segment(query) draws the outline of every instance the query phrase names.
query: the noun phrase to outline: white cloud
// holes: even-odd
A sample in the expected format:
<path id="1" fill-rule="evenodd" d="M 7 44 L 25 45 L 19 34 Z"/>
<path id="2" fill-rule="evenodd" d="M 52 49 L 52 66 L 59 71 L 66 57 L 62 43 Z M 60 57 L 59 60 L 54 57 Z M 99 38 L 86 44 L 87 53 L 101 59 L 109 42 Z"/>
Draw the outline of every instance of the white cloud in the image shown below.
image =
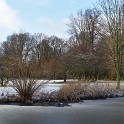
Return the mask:
<path id="1" fill-rule="evenodd" d="M 71 0 L 70 3 L 70 5 L 75 5 L 77 1 L 75 0 Z"/>
<path id="2" fill-rule="evenodd" d="M 21 20 L 17 12 L 17 11 L 12 8 L 7 4 L 6 0 L 0 0 L 0 27 L 5 29 L 5 28 L 9 30 L 16 31 L 20 29 L 22 24 Z"/>
<path id="3" fill-rule="evenodd" d="M 68 24 L 70 23 L 70 19 L 68 18 L 64 18 L 63 20 L 63 24 L 67 25 Z"/>

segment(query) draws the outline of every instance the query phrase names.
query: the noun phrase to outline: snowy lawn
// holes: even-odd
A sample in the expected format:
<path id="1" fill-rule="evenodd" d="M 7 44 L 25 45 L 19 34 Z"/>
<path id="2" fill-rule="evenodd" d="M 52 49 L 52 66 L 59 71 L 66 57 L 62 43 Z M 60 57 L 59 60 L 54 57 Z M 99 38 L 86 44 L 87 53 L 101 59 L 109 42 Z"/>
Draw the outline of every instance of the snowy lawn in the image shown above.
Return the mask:
<path id="1" fill-rule="evenodd" d="M 44 83 L 44 85 L 40 87 L 42 88 L 39 90 L 39 94 L 40 92 L 49 93 L 50 93 L 54 91 L 58 91 L 62 85 L 61 83 L 60 85 L 60 82 L 63 82 L 63 80 L 49 80 L 51 81 L 47 80 L 38 80 L 38 83 Z M 17 93 L 12 87 L 8 86 L 6 87 L 0 87 L 0 99 L 3 98 L 5 98 L 9 95 L 16 95 Z M 11 81 L 8 82 L 11 83 Z M 59 84 L 56 83 L 58 83 L 59 81 Z M 57 84 L 54 84 L 55 83 Z"/>
<path id="2" fill-rule="evenodd" d="M 40 88 L 39 93 L 43 92 L 46 93 L 50 93 L 54 91 L 59 91 L 60 88 L 63 84 L 59 82 L 62 82 L 64 81 L 62 80 L 38 80 L 39 83 L 45 83 L 41 89 Z M 16 95 L 17 93 L 12 87 L 6 86 L 8 87 L 0 87 L 0 99 L 3 98 L 5 98 L 9 95 Z M 108 81 L 99 80 L 99 81 L 94 82 L 96 83 L 90 83 L 91 86 L 97 83 L 104 86 L 104 85 L 108 84 L 106 85 L 116 86 L 116 82 L 114 81 Z M 124 81 L 121 81 L 121 86 L 124 91 Z M 67 80 L 70 81 L 78 81 L 76 80 Z M 60 84 L 57 84 L 58 81 L 59 83 Z M 10 81 L 9 83 L 11 83 Z"/>

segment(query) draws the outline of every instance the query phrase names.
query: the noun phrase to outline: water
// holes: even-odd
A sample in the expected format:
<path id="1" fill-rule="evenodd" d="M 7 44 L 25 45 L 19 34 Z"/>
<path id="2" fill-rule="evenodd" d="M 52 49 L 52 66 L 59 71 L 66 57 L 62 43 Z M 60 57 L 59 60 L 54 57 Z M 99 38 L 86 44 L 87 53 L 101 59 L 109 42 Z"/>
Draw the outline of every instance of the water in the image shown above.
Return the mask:
<path id="1" fill-rule="evenodd" d="M 115 98 L 117 99 L 98 100 L 94 101 L 90 100 L 91 101 L 85 101 L 82 103 L 70 104 L 73 106 L 69 107 L 51 107 L 31 106 L 12 106 L 0 105 L 0 124 L 124 124 L 124 98 Z"/>

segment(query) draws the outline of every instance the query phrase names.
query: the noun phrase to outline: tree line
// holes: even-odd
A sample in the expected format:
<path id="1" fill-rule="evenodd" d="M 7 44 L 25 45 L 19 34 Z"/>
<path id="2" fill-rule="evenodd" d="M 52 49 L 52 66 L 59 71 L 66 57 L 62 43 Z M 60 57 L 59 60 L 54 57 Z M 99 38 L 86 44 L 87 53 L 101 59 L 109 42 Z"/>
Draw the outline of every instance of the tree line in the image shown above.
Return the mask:
<path id="1" fill-rule="evenodd" d="M 75 78 L 87 80 L 107 79 L 112 80 L 117 80 L 117 88 L 120 88 L 120 80 L 124 79 L 124 6 L 123 1 L 119 0 L 99 0 L 99 8 L 95 8 L 78 11 L 76 15 L 72 15 L 68 24 L 68 33 L 70 37 L 66 40 L 55 36 L 48 36 L 42 33 L 34 34 L 33 35 L 28 32 L 16 33 L 11 35 L 7 37 L 6 41 L 2 42 L 0 49 L 0 75 L 2 82 L 6 79 L 15 78 L 35 78 L 42 79 L 40 78 L 55 79 L 63 79 L 66 81 L 67 78 Z"/>

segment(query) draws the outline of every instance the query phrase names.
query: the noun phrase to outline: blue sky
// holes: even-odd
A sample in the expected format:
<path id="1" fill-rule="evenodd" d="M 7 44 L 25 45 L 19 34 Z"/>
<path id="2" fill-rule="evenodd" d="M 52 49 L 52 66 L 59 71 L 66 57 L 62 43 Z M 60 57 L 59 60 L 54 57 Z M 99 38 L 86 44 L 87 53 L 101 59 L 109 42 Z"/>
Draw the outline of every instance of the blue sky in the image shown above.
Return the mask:
<path id="1" fill-rule="evenodd" d="M 94 6 L 92 5 L 96 3 L 96 0 L 0 0 L 0 18 L 1 16 L 0 23 L 0 41 L 1 41 L 5 40 L 7 36 L 13 33 L 23 31 L 32 33 L 44 33 L 50 35 L 55 35 L 62 38 L 67 38 L 67 31 L 68 27 L 66 25 L 68 22 L 71 15 L 82 9 L 84 10 L 88 8 L 92 8 Z"/>

